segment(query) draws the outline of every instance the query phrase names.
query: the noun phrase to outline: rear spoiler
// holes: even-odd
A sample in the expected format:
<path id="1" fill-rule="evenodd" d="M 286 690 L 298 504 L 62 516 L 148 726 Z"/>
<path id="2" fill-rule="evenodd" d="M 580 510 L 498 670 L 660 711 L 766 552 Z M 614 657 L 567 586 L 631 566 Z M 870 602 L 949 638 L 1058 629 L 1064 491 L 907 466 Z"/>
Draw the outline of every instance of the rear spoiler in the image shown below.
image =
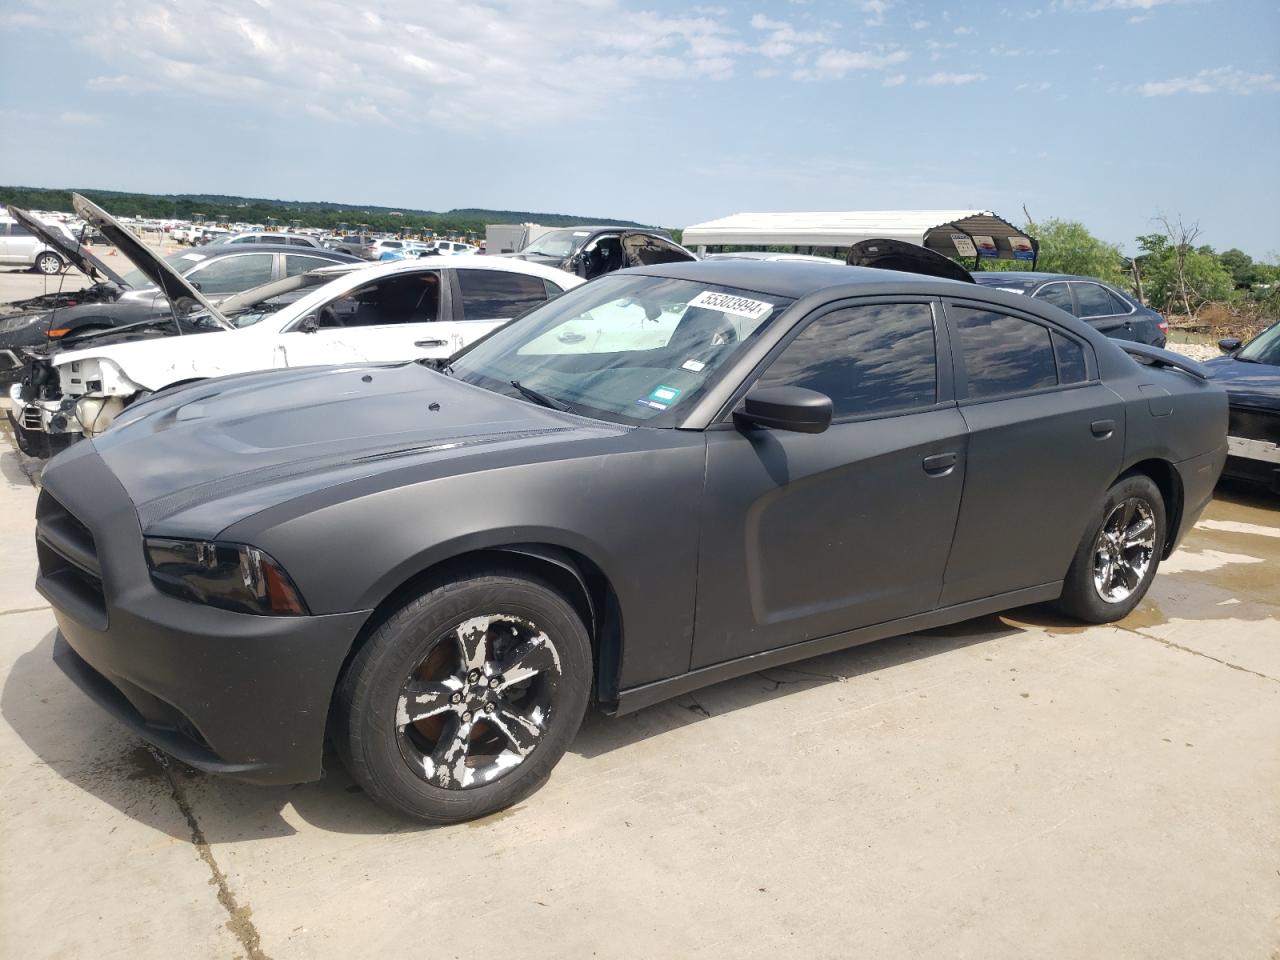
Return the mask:
<path id="1" fill-rule="evenodd" d="M 1209 370 L 1201 364 L 1177 353 L 1137 342 L 1117 340 L 1115 342 L 1123 350 L 1140 361 L 1151 365 L 1176 368 L 1201 380 L 1210 380 Z"/>

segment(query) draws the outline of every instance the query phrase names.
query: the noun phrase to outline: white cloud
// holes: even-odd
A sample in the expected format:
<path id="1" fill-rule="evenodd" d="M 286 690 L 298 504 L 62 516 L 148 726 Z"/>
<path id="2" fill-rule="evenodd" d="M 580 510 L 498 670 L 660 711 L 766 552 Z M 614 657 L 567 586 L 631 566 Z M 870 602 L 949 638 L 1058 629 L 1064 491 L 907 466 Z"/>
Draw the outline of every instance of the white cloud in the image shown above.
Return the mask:
<path id="1" fill-rule="evenodd" d="M 922 30 L 928 28 L 930 24 L 928 20 L 918 19 L 910 23 L 910 28 L 913 30 Z"/>
<path id="2" fill-rule="evenodd" d="M 887 87 L 894 87 L 902 85 L 906 82 L 907 78 L 905 74 L 897 74 L 885 78 L 882 82 L 882 86 Z"/>
<path id="3" fill-rule="evenodd" d="M 800 51 L 803 47 L 825 42 L 827 37 L 819 31 L 797 31 L 791 24 L 784 21 L 773 20 L 762 14 L 755 14 L 750 21 L 751 27 L 767 34 L 763 41 L 755 48 L 758 52 L 771 59 L 778 59 L 790 56 Z"/>
<path id="4" fill-rule="evenodd" d="M 974 33 L 974 28 L 966 26 L 955 27 L 954 32 L 955 35 L 970 35 Z"/>
<path id="5" fill-rule="evenodd" d="M 1261 74 L 1247 73 L 1233 66 L 1204 69 L 1191 76 L 1160 81 L 1148 81 L 1138 88 L 1145 97 L 1160 96 L 1188 93 L 1193 94 L 1225 94 L 1244 95 L 1274 93 L 1280 92 L 1280 78 L 1271 73 Z"/>
<path id="6" fill-rule="evenodd" d="M 796 70 L 792 75 L 794 79 L 842 79 L 849 71 L 870 70 L 882 70 L 888 67 L 905 62 L 910 58 L 910 53 L 900 48 L 886 51 L 851 51 L 843 49 L 831 49 L 825 51 L 816 58 L 811 69 Z"/>
<path id="7" fill-rule="evenodd" d="M 885 15 L 890 5 L 890 0 L 858 0 L 857 4 L 860 10 L 868 15 L 865 22 L 871 26 L 881 26 L 884 22 Z"/>
<path id="8" fill-rule="evenodd" d="M 94 90 L 142 91 L 242 103 L 363 123 L 411 123 L 425 119 L 445 125 L 485 124 L 507 128 L 543 123 L 608 103 L 639 89 L 731 77 L 740 56 L 751 48 L 716 10 L 669 16 L 627 8 L 624 0 L 487 0 L 481 2 L 366 0 L 357 6 L 341 0 L 308 0 L 304 16 L 295 4 L 271 0 L 212 0 L 190 4 L 153 0 L 9 0 L 8 20 L 34 17 L 57 25 L 66 37 L 101 60 L 101 74 L 89 83 Z"/>
<path id="9" fill-rule="evenodd" d="M 931 86 L 956 86 L 972 84 L 986 79 L 986 75 L 979 73 L 957 73 L 937 72 L 922 79 L 920 83 Z"/>
<path id="10" fill-rule="evenodd" d="M 1113 10 L 1149 10 L 1172 3 L 1183 2 L 1183 0 L 1063 0 L 1063 6 L 1068 9 L 1084 9 L 1092 11 Z"/>

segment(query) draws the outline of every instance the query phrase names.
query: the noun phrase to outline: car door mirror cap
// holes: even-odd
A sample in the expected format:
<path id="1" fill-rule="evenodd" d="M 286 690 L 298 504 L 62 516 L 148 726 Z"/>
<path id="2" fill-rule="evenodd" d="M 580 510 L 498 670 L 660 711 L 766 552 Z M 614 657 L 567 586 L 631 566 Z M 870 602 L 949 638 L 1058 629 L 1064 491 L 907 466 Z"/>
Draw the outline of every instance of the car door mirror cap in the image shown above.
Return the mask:
<path id="1" fill-rule="evenodd" d="M 1240 349 L 1242 342 L 1239 338 L 1229 337 L 1218 340 L 1218 348 L 1225 354 L 1231 354 Z"/>
<path id="2" fill-rule="evenodd" d="M 762 427 L 804 433 L 822 433 L 830 426 L 833 414 L 832 401 L 827 395 L 806 388 L 791 386 L 758 387 L 747 394 L 740 409 L 734 412 L 734 422 L 739 428 Z"/>

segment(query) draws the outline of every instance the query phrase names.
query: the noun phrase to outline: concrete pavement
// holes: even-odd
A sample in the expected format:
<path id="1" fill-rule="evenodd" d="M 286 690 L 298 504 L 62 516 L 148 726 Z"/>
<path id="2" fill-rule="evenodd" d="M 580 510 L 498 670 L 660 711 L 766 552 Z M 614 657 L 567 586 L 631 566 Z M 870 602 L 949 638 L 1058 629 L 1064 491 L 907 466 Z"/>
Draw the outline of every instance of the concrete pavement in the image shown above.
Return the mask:
<path id="1" fill-rule="evenodd" d="M 591 717 L 548 784 L 523 805 L 475 824 L 433 830 L 395 820 L 373 807 L 331 757 L 324 781 L 290 788 L 253 788 L 163 762 L 76 691 L 50 662 L 53 619 L 30 585 L 36 567 L 31 539 L 35 491 L 7 437 L 0 440 L 0 955 L 7 957 L 270 957 L 506 955 L 524 957 L 1027 957 L 1278 958 L 1280 934 L 1280 503 L 1229 489 L 1158 577 L 1145 605 L 1119 626 L 1085 629 L 1038 607 L 878 643 L 737 680 L 619 719 Z"/>

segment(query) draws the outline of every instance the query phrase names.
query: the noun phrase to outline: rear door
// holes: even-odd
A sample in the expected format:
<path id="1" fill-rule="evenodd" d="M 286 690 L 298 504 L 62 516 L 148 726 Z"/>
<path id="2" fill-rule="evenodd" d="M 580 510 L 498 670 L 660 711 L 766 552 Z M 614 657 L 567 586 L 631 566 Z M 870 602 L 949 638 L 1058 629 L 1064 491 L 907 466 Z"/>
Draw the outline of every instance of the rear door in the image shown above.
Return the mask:
<path id="1" fill-rule="evenodd" d="M 958 298 L 945 301 L 960 409 L 969 430 L 965 489 L 942 595 L 944 606 L 1062 581 L 1086 526 L 1119 471 L 1124 443 L 1124 408 L 1119 398 L 1099 381 L 1093 351 L 1086 342 L 1039 317 Z"/>
<path id="2" fill-rule="evenodd" d="M 224 298 L 278 278 L 277 255 L 269 252 L 248 252 L 210 259 L 197 264 L 184 278 L 208 299 L 215 302 Z"/>
<path id="3" fill-rule="evenodd" d="M 441 356 L 448 356 L 561 292 L 559 287 L 539 277 L 510 271 L 476 268 L 460 268 L 447 271 L 454 283 L 453 324 L 441 324 L 441 338 L 448 337 Z"/>
<path id="4" fill-rule="evenodd" d="M 707 473 L 703 511 L 693 668 L 931 610 L 937 605 L 965 478 L 966 426 L 954 403 L 946 334 L 939 307 L 926 298 L 851 301 L 819 309 L 776 349 L 756 384 L 804 386 L 832 397 L 833 424 L 821 435 L 762 429 L 740 430 L 728 423 L 707 430 Z"/>
<path id="5" fill-rule="evenodd" d="M 1077 316 L 1113 339 L 1136 340 L 1131 320 L 1132 308 L 1101 284 L 1084 281 L 1073 281 L 1071 285 L 1075 296 Z"/>

